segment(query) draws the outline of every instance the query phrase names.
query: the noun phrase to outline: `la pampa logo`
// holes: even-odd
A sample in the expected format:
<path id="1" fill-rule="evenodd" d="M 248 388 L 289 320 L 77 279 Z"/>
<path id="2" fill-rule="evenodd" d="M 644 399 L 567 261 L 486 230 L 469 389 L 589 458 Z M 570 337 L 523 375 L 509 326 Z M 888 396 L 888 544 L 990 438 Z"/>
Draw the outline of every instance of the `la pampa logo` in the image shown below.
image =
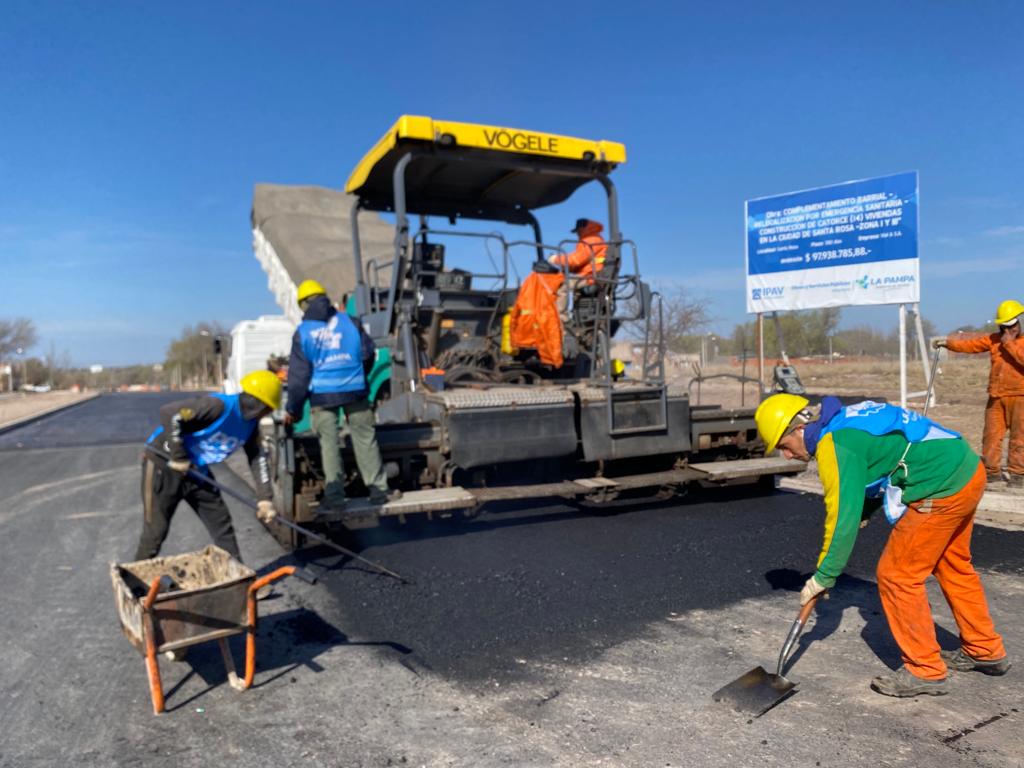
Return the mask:
<path id="1" fill-rule="evenodd" d="M 859 279 L 855 279 L 855 283 L 862 289 L 866 289 L 870 287 L 883 287 L 900 286 L 916 282 L 916 277 L 912 274 L 904 274 L 900 275 L 889 275 L 881 277 L 871 278 L 867 275 Z"/>

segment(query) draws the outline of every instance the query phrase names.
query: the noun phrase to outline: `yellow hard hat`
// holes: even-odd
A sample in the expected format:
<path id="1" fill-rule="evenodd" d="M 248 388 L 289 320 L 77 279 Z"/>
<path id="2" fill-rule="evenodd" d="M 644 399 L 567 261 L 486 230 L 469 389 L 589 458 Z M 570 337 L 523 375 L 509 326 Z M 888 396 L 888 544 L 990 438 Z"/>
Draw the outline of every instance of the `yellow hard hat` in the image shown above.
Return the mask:
<path id="1" fill-rule="evenodd" d="M 1012 323 L 1018 317 L 1024 313 L 1024 305 L 1017 301 L 1013 300 L 1007 300 L 999 304 L 995 321 L 996 325 L 1004 325 Z"/>
<path id="2" fill-rule="evenodd" d="M 297 293 L 297 302 L 301 302 L 310 297 L 315 295 L 326 294 L 326 291 L 320 283 L 311 279 L 306 279 L 298 286 Z"/>
<path id="3" fill-rule="evenodd" d="M 770 396 L 760 403 L 755 413 L 755 419 L 759 435 L 765 444 L 767 453 L 773 451 L 795 417 L 799 413 L 809 405 L 809 400 L 801 396 L 783 393 Z"/>
<path id="4" fill-rule="evenodd" d="M 611 362 L 611 371 L 614 376 L 622 376 L 625 370 L 625 365 L 622 360 L 617 358 L 613 358 Z"/>
<path id="5" fill-rule="evenodd" d="M 274 410 L 278 410 L 281 406 L 282 396 L 282 383 L 278 376 L 268 370 L 257 370 L 245 375 L 241 381 L 241 389 Z"/>

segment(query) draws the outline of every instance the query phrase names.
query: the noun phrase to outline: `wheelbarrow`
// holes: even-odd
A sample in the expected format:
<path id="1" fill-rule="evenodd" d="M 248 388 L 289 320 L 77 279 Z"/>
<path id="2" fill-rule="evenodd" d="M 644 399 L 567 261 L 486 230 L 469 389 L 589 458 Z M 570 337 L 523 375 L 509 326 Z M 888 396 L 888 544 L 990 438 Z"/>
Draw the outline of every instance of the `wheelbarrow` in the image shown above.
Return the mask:
<path id="1" fill-rule="evenodd" d="M 257 619 L 257 591 L 283 577 L 295 575 L 310 583 L 316 580 L 295 566 L 285 566 L 258 578 L 255 572 L 218 547 L 210 545 L 201 551 L 122 564 L 111 563 L 111 578 L 122 631 L 131 643 L 145 656 L 154 715 L 164 712 L 164 698 L 158 659 L 162 653 L 181 650 L 195 644 L 217 640 L 232 689 L 243 691 L 252 685 L 255 669 L 255 638 Z M 245 678 L 238 677 L 227 638 L 246 633 Z"/>

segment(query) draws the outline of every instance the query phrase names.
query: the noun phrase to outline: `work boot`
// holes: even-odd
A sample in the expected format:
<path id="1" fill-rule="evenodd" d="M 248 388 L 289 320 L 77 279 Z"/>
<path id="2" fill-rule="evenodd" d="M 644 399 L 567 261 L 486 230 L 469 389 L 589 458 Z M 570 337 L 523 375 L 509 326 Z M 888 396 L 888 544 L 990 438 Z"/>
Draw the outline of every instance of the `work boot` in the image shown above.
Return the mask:
<path id="1" fill-rule="evenodd" d="M 1007 485 L 1001 474 L 995 473 L 997 474 L 986 474 L 986 480 L 985 491 L 1001 492 L 1006 490 Z"/>
<path id="2" fill-rule="evenodd" d="M 986 675 L 997 676 L 1005 675 L 1012 665 L 1007 656 L 996 660 L 979 660 L 968 655 L 960 648 L 954 651 L 950 650 L 940 650 L 940 655 L 950 669 L 961 672 L 978 671 Z"/>
<path id="3" fill-rule="evenodd" d="M 1017 494 L 1024 493 L 1024 475 L 1014 474 L 1010 474 L 1006 482 L 1006 488 L 1009 492 Z"/>
<path id="4" fill-rule="evenodd" d="M 935 680 L 927 680 L 915 676 L 907 670 L 905 666 L 892 673 L 874 678 L 871 682 L 871 688 L 880 694 L 896 697 L 911 697 L 919 695 L 944 695 L 948 693 L 947 679 Z"/>
<path id="5" fill-rule="evenodd" d="M 371 505 L 378 506 L 382 506 L 392 501 L 402 498 L 402 491 L 395 489 L 390 489 L 387 491 L 383 491 L 375 487 L 370 489 L 368 500 Z"/>
<path id="6" fill-rule="evenodd" d="M 337 513 L 344 511 L 347 501 L 344 496 L 324 495 L 321 499 L 317 510 L 318 514 Z"/>

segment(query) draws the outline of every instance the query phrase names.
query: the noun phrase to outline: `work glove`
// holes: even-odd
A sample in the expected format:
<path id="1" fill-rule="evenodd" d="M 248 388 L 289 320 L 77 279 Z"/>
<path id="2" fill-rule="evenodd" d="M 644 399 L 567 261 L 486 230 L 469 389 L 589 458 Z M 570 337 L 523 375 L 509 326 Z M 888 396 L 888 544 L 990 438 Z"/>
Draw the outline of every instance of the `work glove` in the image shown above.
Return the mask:
<path id="1" fill-rule="evenodd" d="M 189 471 L 191 464 L 187 458 L 185 459 L 172 459 L 168 461 L 167 466 L 172 470 L 181 474 L 185 474 Z"/>
<path id="2" fill-rule="evenodd" d="M 827 588 L 821 585 L 816 579 L 813 574 L 807 581 L 801 591 L 800 596 L 800 602 L 801 606 L 805 605 L 816 596 L 826 591 Z"/>
<path id="3" fill-rule="evenodd" d="M 257 518 L 264 524 L 268 524 L 277 517 L 277 512 L 271 501 L 264 500 L 258 502 L 256 514 Z"/>
<path id="4" fill-rule="evenodd" d="M 947 347 L 947 343 L 945 339 L 935 339 L 932 343 L 933 348 L 938 349 Z"/>

